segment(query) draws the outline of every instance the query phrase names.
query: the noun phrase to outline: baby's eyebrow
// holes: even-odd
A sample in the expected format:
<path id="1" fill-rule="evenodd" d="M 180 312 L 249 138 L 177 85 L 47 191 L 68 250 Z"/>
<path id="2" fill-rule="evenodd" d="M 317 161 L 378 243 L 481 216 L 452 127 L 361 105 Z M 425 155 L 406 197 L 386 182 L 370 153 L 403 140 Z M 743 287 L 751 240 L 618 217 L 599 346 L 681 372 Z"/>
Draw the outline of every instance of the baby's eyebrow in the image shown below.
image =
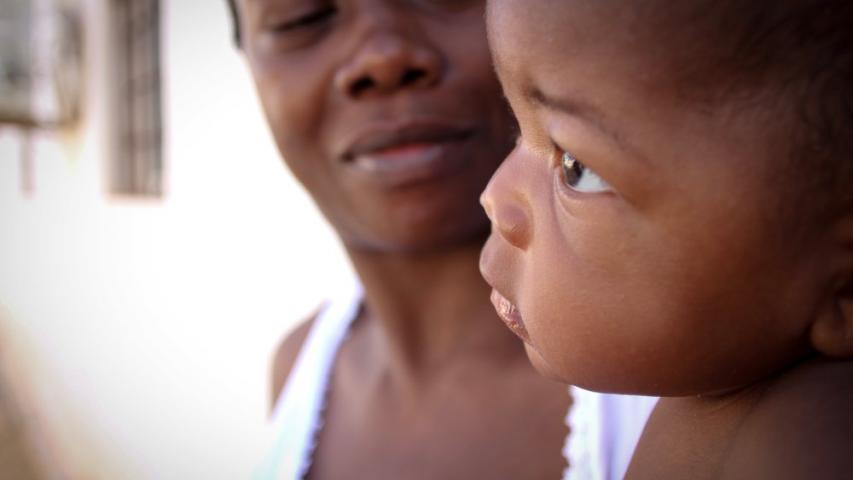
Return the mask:
<path id="1" fill-rule="evenodd" d="M 576 99 L 566 98 L 559 98 L 548 95 L 538 88 L 533 88 L 525 92 L 525 97 L 531 102 L 543 108 L 584 120 L 612 140 L 619 147 L 633 155 L 642 158 L 635 146 L 627 142 L 624 136 L 609 126 L 605 114 L 592 105 Z"/>

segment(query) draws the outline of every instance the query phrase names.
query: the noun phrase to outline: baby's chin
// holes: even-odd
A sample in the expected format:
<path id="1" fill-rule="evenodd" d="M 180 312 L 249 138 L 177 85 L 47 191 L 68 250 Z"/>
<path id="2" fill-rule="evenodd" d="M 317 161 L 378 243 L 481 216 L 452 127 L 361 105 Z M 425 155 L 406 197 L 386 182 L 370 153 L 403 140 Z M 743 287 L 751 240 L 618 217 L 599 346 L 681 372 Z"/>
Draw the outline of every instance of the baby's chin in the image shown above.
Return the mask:
<path id="1" fill-rule="evenodd" d="M 538 351 L 538 350 L 525 342 L 524 347 L 529 360 L 538 373 L 548 379 L 557 382 L 567 384 L 565 380 L 547 361 Z"/>

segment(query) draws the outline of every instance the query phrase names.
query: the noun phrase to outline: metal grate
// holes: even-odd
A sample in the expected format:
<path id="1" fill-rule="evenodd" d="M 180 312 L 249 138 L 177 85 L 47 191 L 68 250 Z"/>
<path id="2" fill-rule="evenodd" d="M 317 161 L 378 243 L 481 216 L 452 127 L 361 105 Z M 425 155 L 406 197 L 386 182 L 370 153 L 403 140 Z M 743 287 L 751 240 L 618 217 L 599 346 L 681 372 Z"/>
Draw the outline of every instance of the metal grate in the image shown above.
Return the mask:
<path id="1" fill-rule="evenodd" d="M 112 60 L 115 66 L 114 79 L 114 150 L 110 184 L 112 193 L 148 196 L 158 196 L 162 194 L 163 166 L 160 26 L 160 0 L 111 0 L 112 31 L 114 50 Z"/>

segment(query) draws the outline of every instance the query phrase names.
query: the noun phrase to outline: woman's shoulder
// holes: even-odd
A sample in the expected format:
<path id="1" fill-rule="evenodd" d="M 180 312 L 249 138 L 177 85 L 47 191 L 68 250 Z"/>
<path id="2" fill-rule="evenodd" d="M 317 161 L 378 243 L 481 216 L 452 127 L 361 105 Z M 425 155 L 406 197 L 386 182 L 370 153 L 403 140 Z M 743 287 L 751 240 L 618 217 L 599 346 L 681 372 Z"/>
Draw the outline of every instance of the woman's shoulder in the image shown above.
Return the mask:
<path id="1" fill-rule="evenodd" d="M 278 399 L 294 368 L 303 368 L 296 365 L 310 365 L 309 371 L 315 375 L 314 380 L 321 379 L 317 385 L 322 385 L 331 367 L 331 361 L 335 356 L 337 350 L 349 331 L 351 325 L 361 311 L 363 300 L 362 288 L 357 280 L 354 279 L 336 289 L 333 295 L 297 326 L 278 346 L 273 357 L 271 375 L 272 408 L 274 408 Z M 307 345 L 307 350 L 302 354 Z"/>
<path id="2" fill-rule="evenodd" d="M 793 368 L 769 384 L 739 429 L 725 466 L 723 478 L 759 478 L 792 479 L 818 478 L 827 479 L 853 478 L 853 383 L 853 361 L 832 361 L 819 360 L 808 362 Z"/>
<path id="3" fill-rule="evenodd" d="M 322 308 L 318 307 L 313 313 L 299 323 L 297 327 L 286 336 L 282 340 L 278 345 L 273 356 L 271 370 L 271 399 L 270 410 L 274 407 L 287 379 L 306 340 Z"/>

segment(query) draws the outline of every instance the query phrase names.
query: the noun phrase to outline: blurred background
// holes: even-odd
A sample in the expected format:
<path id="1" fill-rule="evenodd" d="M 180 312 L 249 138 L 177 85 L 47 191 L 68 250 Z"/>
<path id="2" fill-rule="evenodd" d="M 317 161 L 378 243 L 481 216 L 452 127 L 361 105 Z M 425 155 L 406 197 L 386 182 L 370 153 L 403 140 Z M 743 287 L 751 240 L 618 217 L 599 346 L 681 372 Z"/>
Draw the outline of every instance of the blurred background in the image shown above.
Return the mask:
<path id="1" fill-rule="evenodd" d="M 266 443 L 270 358 L 281 337 L 351 275 L 340 246 L 305 194 L 281 164 L 261 114 L 244 60 L 234 47 L 225 1 L 91 0 L 0 0 L 0 478 L 20 479 L 217 479 L 248 478 Z"/>

